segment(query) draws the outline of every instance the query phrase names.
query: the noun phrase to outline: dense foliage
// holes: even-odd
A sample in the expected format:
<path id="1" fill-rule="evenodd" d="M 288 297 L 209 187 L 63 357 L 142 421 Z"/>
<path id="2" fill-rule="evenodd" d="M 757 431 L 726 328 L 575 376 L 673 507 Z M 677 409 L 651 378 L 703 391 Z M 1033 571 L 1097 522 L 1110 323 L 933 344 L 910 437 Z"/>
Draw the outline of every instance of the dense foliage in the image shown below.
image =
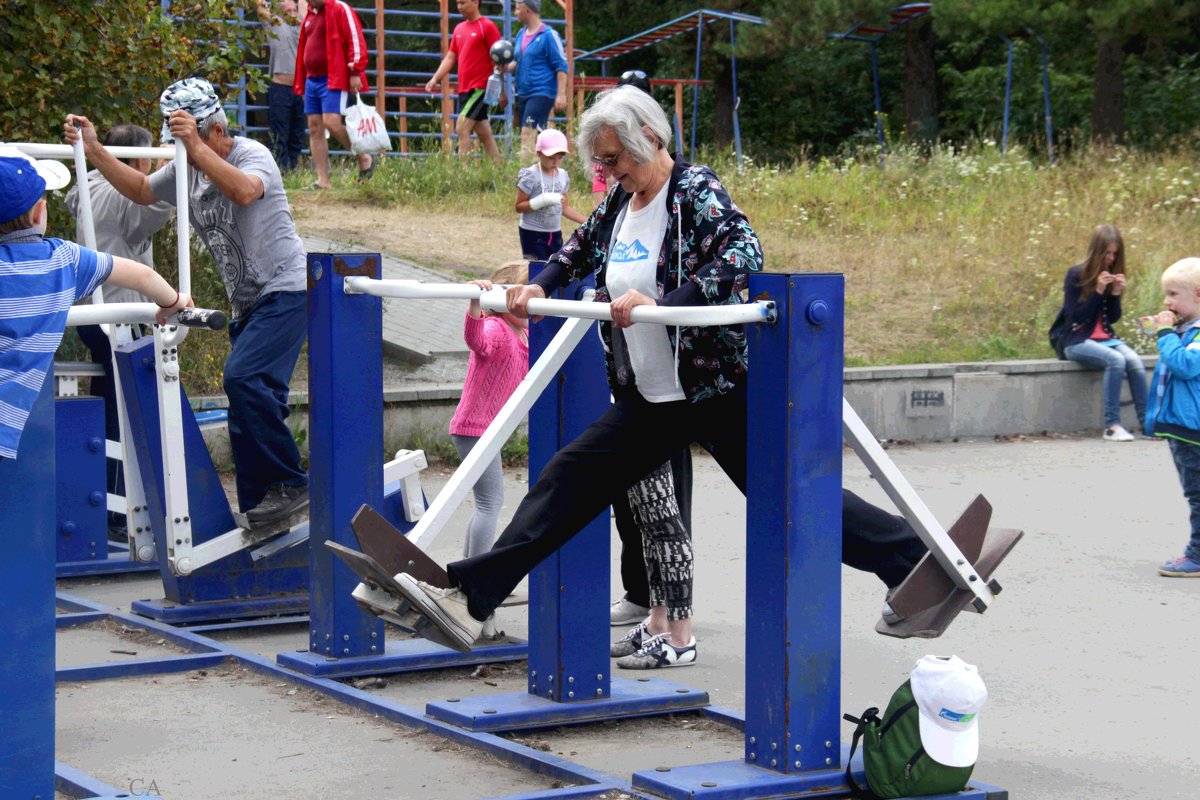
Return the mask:
<path id="1" fill-rule="evenodd" d="M 0 141 L 57 141 L 65 113 L 79 113 L 104 123 L 137 122 L 156 132 L 160 124 L 156 101 L 164 87 L 180 77 L 203 76 L 230 92 L 238 85 L 266 86 L 260 70 L 245 65 L 245 52 L 257 53 L 265 41 L 262 27 L 242 24 L 244 19 L 255 20 L 255 0 L 193 0 L 176 4 L 168 14 L 159 0 L 0 0 Z"/>

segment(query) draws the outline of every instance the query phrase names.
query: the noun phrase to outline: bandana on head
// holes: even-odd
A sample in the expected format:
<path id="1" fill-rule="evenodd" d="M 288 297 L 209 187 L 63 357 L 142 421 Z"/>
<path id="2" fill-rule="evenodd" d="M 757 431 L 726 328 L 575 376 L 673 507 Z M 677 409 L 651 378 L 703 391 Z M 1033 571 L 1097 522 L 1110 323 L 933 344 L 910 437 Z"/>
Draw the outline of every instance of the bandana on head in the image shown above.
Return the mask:
<path id="1" fill-rule="evenodd" d="M 174 140 L 166 120 L 173 111 L 180 110 L 186 111 L 192 115 L 198 123 L 204 120 L 222 108 L 221 103 L 211 83 L 206 80 L 192 77 L 184 79 L 171 84 L 162 92 L 159 103 L 164 122 L 161 134 L 162 144 L 173 144 Z"/>

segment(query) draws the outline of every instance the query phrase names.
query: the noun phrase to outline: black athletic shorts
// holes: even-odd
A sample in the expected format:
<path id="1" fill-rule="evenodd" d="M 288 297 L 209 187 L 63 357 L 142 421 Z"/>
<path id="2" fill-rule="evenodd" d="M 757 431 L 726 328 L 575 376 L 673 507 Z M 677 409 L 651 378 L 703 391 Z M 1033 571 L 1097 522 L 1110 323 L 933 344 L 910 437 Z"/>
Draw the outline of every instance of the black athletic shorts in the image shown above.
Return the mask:
<path id="1" fill-rule="evenodd" d="M 465 95 L 461 93 L 458 98 L 458 114 L 474 121 L 482 121 L 487 120 L 489 108 L 484 101 L 485 91 L 482 87 L 468 91 Z"/>

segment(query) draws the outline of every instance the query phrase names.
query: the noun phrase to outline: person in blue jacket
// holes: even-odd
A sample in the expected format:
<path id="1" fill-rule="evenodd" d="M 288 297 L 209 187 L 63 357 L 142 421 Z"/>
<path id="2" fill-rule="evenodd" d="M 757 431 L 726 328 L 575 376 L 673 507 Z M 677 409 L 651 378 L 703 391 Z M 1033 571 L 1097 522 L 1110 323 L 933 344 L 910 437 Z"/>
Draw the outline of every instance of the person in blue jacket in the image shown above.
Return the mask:
<path id="1" fill-rule="evenodd" d="M 562 42 L 558 34 L 540 19 L 541 0 L 517 0 L 514 9 L 515 15 L 524 28 L 516 38 L 516 59 L 505 68 L 515 73 L 517 103 L 515 109 L 516 117 L 521 128 L 521 157 L 523 163 L 532 160 L 538 132 L 548 127 L 550 112 L 566 110 L 568 66 Z"/>
<path id="2" fill-rule="evenodd" d="M 1160 566 L 1157 573 L 1170 577 L 1200 577 L 1200 340 L 1200 258 L 1186 258 L 1168 266 L 1162 277 L 1165 309 L 1155 317 L 1159 358 L 1153 377 L 1150 404 L 1144 419 L 1147 434 L 1167 439 L 1190 511 L 1191 535 L 1183 555 Z"/>
<path id="3" fill-rule="evenodd" d="M 1104 441 L 1127 442 L 1135 439 L 1120 423 L 1120 398 L 1122 378 L 1127 377 L 1132 397 L 1139 419 L 1145 418 L 1147 389 L 1145 368 L 1138 354 L 1116 336 L 1112 326 L 1122 317 L 1121 297 L 1126 287 L 1123 241 L 1116 227 L 1107 223 L 1096 228 L 1091 237 L 1085 261 L 1068 269 L 1063 287 L 1064 308 L 1069 328 L 1063 334 L 1064 357 L 1091 368 L 1104 369 Z"/>

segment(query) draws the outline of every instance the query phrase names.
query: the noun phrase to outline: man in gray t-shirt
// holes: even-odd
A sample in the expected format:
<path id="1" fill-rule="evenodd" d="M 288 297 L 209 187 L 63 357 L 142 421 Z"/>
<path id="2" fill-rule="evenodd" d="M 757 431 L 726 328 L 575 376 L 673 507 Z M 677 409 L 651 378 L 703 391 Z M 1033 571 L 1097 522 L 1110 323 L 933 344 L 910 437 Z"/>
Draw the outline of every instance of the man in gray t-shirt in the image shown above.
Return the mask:
<path id="1" fill-rule="evenodd" d="M 229 332 L 233 348 L 224 366 L 224 388 L 229 401 L 228 423 L 239 503 L 251 528 L 275 527 L 308 508 L 308 482 L 294 438 L 286 423 L 288 387 L 307 329 L 306 258 L 289 210 L 278 167 L 263 144 L 228 134 L 228 121 L 213 87 L 205 80 L 190 78 L 170 85 L 159 100 L 165 119 L 164 142 L 178 139 L 187 150 L 190 222 L 211 253 L 221 273 L 233 312 Z M 94 127 L 86 118 L 69 115 L 64 130 L 68 144 L 82 136 L 87 157 L 119 192 L 143 206 L 162 201 L 176 203 L 173 165 L 148 177 L 116 159 L 97 141 Z"/>
<path id="2" fill-rule="evenodd" d="M 305 291 L 307 286 L 305 252 L 296 231 L 278 168 L 266 147 L 260 143 L 244 137 L 226 137 L 227 147 L 222 163 L 240 173 L 239 181 L 262 187 L 260 196 L 243 206 L 225 194 L 223 187 L 199 169 L 190 168 L 188 178 L 190 222 L 212 255 L 222 276 L 235 320 L 246 316 L 262 295 L 278 291 Z M 163 202 L 175 204 L 175 167 L 172 163 L 148 177 L 149 190 Z"/>
<path id="3" fill-rule="evenodd" d="M 300 30 L 299 23 L 305 12 L 294 0 L 280 0 L 276 8 L 267 0 L 258 0 L 258 14 L 268 33 L 269 57 L 268 69 L 271 79 L 267 94 L 267 107 L 273 154 L 281 170 L 286 172 L 295 169 L 307 138 L 308 126 L 304 108 L 304 97 L 293 93 L 294 76 Z"/>

